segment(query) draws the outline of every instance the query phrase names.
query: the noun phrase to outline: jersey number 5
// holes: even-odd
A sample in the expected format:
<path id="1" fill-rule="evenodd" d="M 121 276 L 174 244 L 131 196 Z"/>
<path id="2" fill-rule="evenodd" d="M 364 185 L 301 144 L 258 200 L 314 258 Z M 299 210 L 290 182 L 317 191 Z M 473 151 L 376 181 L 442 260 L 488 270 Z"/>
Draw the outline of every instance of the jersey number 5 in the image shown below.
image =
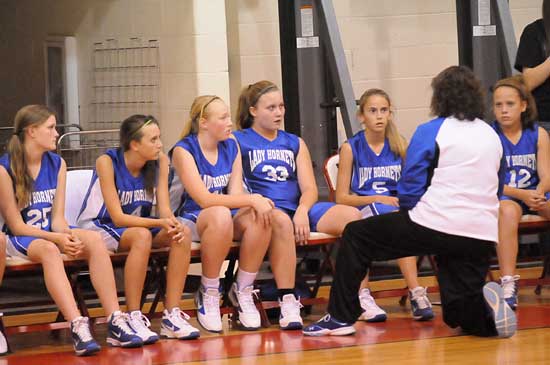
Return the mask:
<path id="1" fill-rule="evenodd" d="M 385 187 L 386 182 L 384 181 L 376 181 L 372 183 L 372 189 L 378 194 L 383 194 L 389 191 L 389 189 Z"/>

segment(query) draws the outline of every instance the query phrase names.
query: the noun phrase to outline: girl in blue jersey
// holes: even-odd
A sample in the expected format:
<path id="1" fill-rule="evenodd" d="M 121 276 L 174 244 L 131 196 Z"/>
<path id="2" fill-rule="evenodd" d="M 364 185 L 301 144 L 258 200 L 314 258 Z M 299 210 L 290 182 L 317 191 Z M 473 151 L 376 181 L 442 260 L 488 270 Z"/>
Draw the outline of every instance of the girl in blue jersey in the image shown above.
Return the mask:
<path id="1" fill-rule="evenodd" d="M 273 205 L 271 201 L 258 194 L 245 194 L 242 185 L 242 171 L 240 154 L 236 141 L 231 137 L 232 125 L 227 105 L 218 96 L 206 95 L 195 98 L 191 107 L 189 119 L 184 128 L 180 140 L 171 150 L 169 154 L 176 173 L 171 180 L 170 196 L 175 203 L 175 213 L 184 224 L 191 228 L 194 240 L 200 240 L 202 271 L 201 285 L 195 298 L 199 323 L 208 331 L 221 332 L 222 326 L 219 304 L 219 273 L 233 240 L 240 240 L 239 268 L 236 279 L 229 292 L 229 298 L 236 309 L 239 323 L 245 330 L 256 330 L 261 326 L 260 316 L 253 300 L 253 285 L 256 275 L 265 255 L 271 236 L 270 216 Z"/>
<path id="2" fill-rule="evenodd" d="M 535 214 L 550 219 L 550 205 L 547 199 L 547 193 L 550 189 L 550 153 L 548 133 L 534 121 L 537 114 L 536 106 L 532 96 L 525 84 L 522 75 L 500 80 L 495 86 L 493 97 L 493 107 L 496 118 L 493 126 L 501 140 L 507 164 L 506 179 L 499 212 L 499 243 L 497 247 L 501 277 L 501 281 L 506 301 L 514 310 L 517 306 L 517 287 L 516 282 L 519 278 L 515 271 L 518 249 L 518 226 L 523 214 Z"/>
<path id="3" fill-rule="evenodd" d="M 276 85 L 268 81 L 260 81 L 245 88 L 240 94 L 237 124 L 240 130 L 234 134 L 239 144 L 242 156 L 244 177 L 247 185 L 252 193 L 260 194 L 272 200 L 276 208 L 271 215 L 272 229 L 270 252 L 272 268 L 278 289 L 281 312 L 280 324 L 283 329 L 293 322 L 292 328 L 301 327 L 300 304 L 294 294 L 296 255 L 295 244 L 306 244 L 311 230 L 340 236 L 347 223 L 360 218 L 360 213 L 356 208 L 327 202 L 317 203 L 318 193 L 309 152 L 307 146 L 301 138 L 280 129 L 284 119 L 285 108 L 281 92 Z"/>
<path id="4" fill-rule="evenodd" d="M 140 303 L 151 247 L 170 246 L 170 252 L 167 267 L 165 306 L 161 323 L 161 335 L 168 338 L 189 339 L 200 337 L 199 331 L 187 322 L 188 316 L 180 310 L 179 304 L 189 266 L 191 235 L 189 230 L 178 222 L 170 210 L 168 188 L 169 160 L 161 150 L 160 129 L 157 121 L 153 116 L 133 115 L 122 122 L 120 129 L 120 148 L 109 150 L 97 159 L 95 172 L 78 220 L 80 224 L 101 234 L 110 250 L 129 251 L 124 270 L 126 299 L 127 307 L 130 312 L 129 325 L 141 338 L 145 344 L 153 343 L 160 339 L 158 335 L 149 329 L 150 322 L 140 311 Z M 155 196 L 159 218 L 152 216 L 153 201 Z"/>
<path id="5" fill-rule="evenodd" d="M 88 355 L 98 351 L 100 347 L 93 339 L 89 329 L 88 318 L 81 316 L 74 299 L 69 281 L 64 270 L 62 253 L 71 258 L 83 258 L 88 260 L 91 279 L 106 313 L 109 317 L 109 329 L 107 341 L 115 339 L 124 347 L 142 346 L 142 342 L 127 325 L 128 316 L 120 312 L 113 271 L 109 255 L 99 234 L 90 231 L 69 227 L 64 217 L 66 168 L 65 161 L 51 151 L 56 149 L 56 118 L 53 112 L 43 105 L 29 105 L 19 110 L 15 117 L 14 134 L 8 144 L 7 153 L 0 158 L 0 210 L 7 223 L 2 227 L 8 238 L 7 251 L 9 255 L 22 257 L 42 264 L 46 286 L 53 299 L 66 319 L 70 321 L 73 343 L 77 355 Z"/>
<path id="6" fill-rule="evenodd" d="M 358 116 L 366 129 L 357 133 L 341 146 L 336 193 L 336 203 L 355 206 L 361 209 L 362 217 L 366 218 L 399 210 L 399 201 L 397 197 L 397 182 L 401 175 L 401 167 L 405 158 L 406 148 L 406 142 L 399 134 L 392 118 L 391 104 L 389 96 L 385 91 L 378 89 L 369 89 L 360 97 Z M 416 258 L 408 257 L 397 260 L 410 292 L 409 294 L 412 306 L 413 318 L 417 320 L 428 320 L 433 318 L 433 312 L 425 288 L 419 286 L 417 275 Z M 368 289 L 368 274 L 361 284 L 359 298 L 363 312 L 359 318 L 368 322 L 386 321 L 386 314 L 375 302 Z"/>
<path id="7" fill-rule="evenodd" d="M 6 260 L 5 254 L 6 252 L 6 236 L 2 233 L 0 233 L 0 285 L 1 285 L 5 268 Z M 8 351 L 8 346 L 2 323 L 0 321 L 0 356 L 5 355 Z M 0 215 L 0 221 L 2 218 Z"/>

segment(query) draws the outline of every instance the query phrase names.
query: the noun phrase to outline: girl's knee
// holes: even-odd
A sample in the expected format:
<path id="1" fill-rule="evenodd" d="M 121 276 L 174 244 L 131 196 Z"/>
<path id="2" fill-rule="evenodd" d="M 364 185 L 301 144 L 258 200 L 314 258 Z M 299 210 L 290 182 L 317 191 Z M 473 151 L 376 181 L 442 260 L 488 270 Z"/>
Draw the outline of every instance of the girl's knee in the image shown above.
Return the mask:
<path id="1" fill-rule="evenodd" d="M 293 230 L 293 223 L 290 217 L 285 213 L 277 209 L 273 209 L 271 215 L 271 224 L 274 231 L 284 231 L 286 230 L 292 232 Z"/>
<path id="2" fill-rule="evenodd" d="M 509 223 L 518 223 L 521 218 L 522 212 L 521 213 L 521 208 L 516 204 L 511 204 L 501 203 L 499 209 L 499 219 L 502 221 Z"/>
<path id="3" fill-rule="evenodd" d="M 149 229 L 141 227 L 133 227 L 135 228 L 130 228 L 124 233 L 122 239 L 130 241 L 131 250 L 145 250 L 150 251 L 152 244 L 153 239 L 152 234 Z"/>

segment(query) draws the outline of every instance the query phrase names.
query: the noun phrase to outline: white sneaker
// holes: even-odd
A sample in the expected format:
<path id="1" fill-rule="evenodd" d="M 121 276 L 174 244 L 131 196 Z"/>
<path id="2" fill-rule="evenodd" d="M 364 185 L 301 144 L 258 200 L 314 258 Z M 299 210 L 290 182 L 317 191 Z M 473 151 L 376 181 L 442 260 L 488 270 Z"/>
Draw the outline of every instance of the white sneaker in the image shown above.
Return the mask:
<path id="1" fill-rule="evenodd" d="M 279 323 L 281 329 L 286 330 L 294 330 L 303 328 L 303 323 L 302 319 L 300 315 L 300 309 L 303 307 L 299 300 L 295 298 L 294 294 L 287 294 L 283 296 L 282 301 L 279 301 L 280 310 L 280 314 Z"/>
<path id="2" fill-rule="evenodd" d="M 176 338 L 181 340 L 188 339 L 194 339 L 200 337 L 200 331 L 191 325 L 188 321 L 191 318 L 179 308 L 175 307 L 169 312 L 166 308 L 163 312 L 163 315 L 161 323 L 161 329 L 160 333 L 162 337 L 169 338 Z"/>
<path id="3" fill-rule="evenodd" d="M 387 313 L 376 304 L 374 299 L 370 293 L 369 289 L 365 288 L 360 290 L 359 297 L 360 304 L 362 309 L 363 309 L 363 313 L 359 316 L 359 320 L 369 322 L 382 322 L 386 321 L 387 317 Z"/>
<path id="4" fill-rule="evenodd" d="M 252 285 L 246 287 L 241 291 L 239 291 L 236 281 L 232 286 L 228 294 L 230 300 L 233 306 L 238 313 L 238 320 L 243 330 L 256 330 L 260 328 L 261 322 L 260 314 L 254 302 L 253 294 L 257 296 L 258 290 L 254 290 Z"/>
<path id="5" fill-rule="evenodd" d="M 0 356 L 4 355 L 8 353 L 9 349 L 6 336 L 5 335 L 3 323 L 2 324 L 1 318 L 3 315 L 3 313 L 0 313 Z"/>
<path id="6" fill-rule="evenodd" d="M 149 329 L 151 324 L 148 318 L 143 315 L 141 311 L 137 310 L 130 313 L 130 317 L 128 323 L 129 325 L 134 331 L 142 340 L 144 345 L 149 344 L 156 343 L 159 339 L 159 335 Z"/>
<path id="7" fill-rule="evenodd" d="M 430 320 L 434 318 L 434 314 L 432 309 L 432 305 L 427 295 L 427 288 L 421 287 L 420 286 L 409 291 L 409 296 L 411 304 L 411 308 L 413 319 L 420 321 L 425 321 Z"/>
<path id="8" fill-rule="evenodd" d="M 197 309 L 197 318 L 200 325 L 208 331 L 218 333 L 222 332 L 222 325 L 220 309 L 220 293 L 218 289 L 214 288 L 205 288 L 201 285 L 195 296 L 195 302 Z"/>
<path id="9" fill-rule="evenodd" d="M 511 275 L 507 275 L 500 278 L 501 284 L 503 291 L 504 300 L 505 300 L 512 310 L 516 310 L 518 304 L 517 295 L 518 289 L 517 282 L 521 277 L 518 275 L 509 276 Z"/>

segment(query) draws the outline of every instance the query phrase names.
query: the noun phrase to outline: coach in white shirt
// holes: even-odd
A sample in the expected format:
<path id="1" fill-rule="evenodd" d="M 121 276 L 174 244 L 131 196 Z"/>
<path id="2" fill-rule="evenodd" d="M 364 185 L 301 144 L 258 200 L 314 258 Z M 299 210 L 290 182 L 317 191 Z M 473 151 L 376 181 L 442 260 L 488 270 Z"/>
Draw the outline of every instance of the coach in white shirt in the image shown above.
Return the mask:
<path id="1" fill-rule="evenodd" d="M 304 334 L 313 336 L 328 335 L 342 335 L 354 333 L 353 324 L 361 313 L 357 292 L 361 281 L 373 261 L 396 259 L 402 257 L 435 254 L 438 265 L 438 276 L 444 320 L 451 327 L 461 327 L 464 332 L 475 335 L 509 337 L 516 331 L 516 320 L 513 312 L 503 300 L 501 287 L 495 283 L 484 284 L 489 267 L 489 260 L 498 239 L 498 221 L 499 197 L 502 192 L 505 167 L 501 143 L 493 129 L 483 121 L 485 96 L 479 82 L 471 71 L 465 67 L 453 66 L 443 71 L 432 80 L 433 93 L 430 110 L 437 118 L 419 126 L 410 143 L 402 176 L 398 184 L 399 212 L 382 215 L 350 223 L 344 231 L 342 244 L 338 255 L 327 315 L 320 320 L 304 328 Z"/>

